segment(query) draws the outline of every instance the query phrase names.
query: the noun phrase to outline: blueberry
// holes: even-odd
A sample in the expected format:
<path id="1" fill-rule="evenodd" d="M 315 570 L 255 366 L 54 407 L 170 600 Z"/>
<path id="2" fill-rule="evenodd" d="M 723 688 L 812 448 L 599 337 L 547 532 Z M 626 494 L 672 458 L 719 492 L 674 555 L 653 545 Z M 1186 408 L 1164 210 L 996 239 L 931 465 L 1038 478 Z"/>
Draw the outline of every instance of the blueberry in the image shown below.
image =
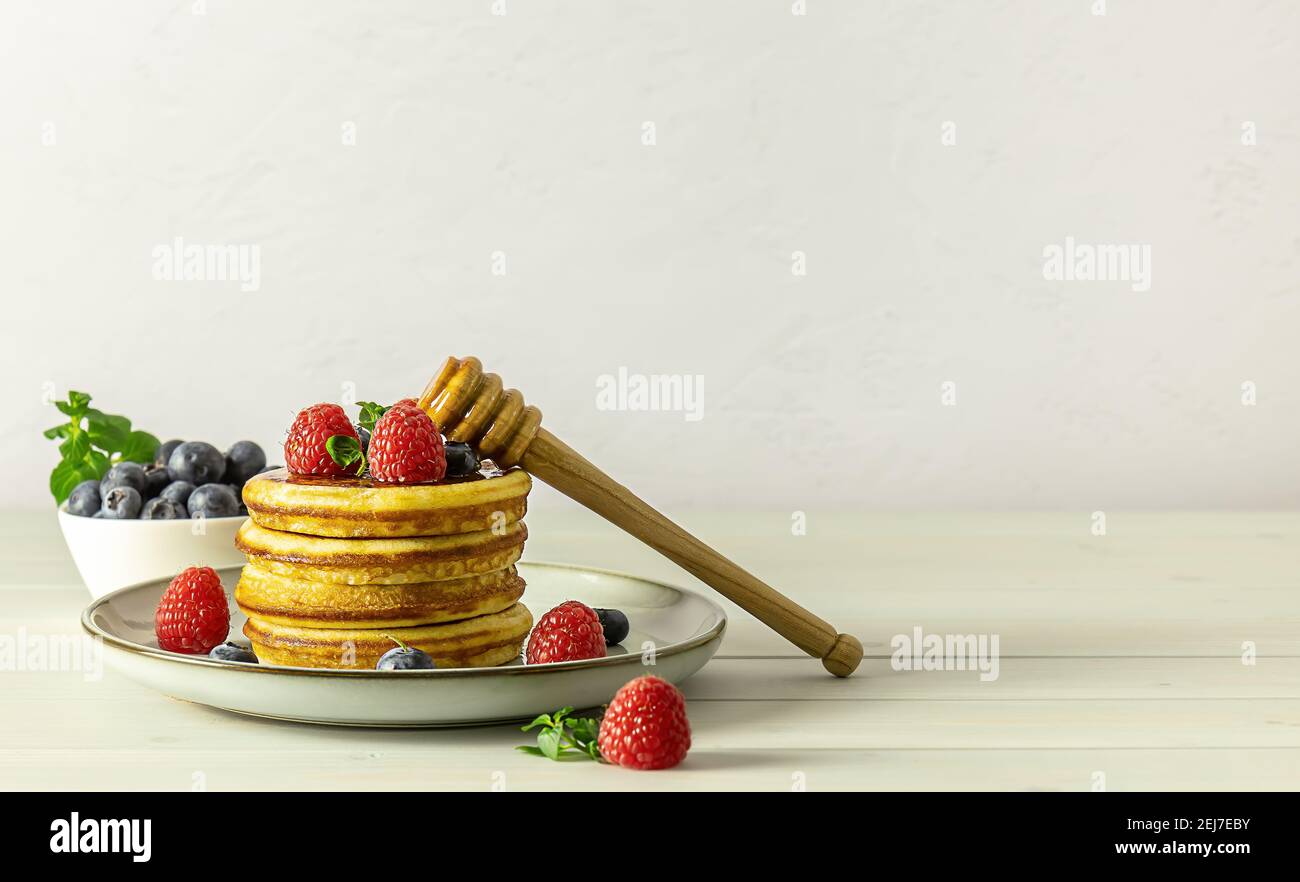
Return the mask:
<path id="1" fill-rule="evenodd" d="M 368 453 L 368 447 L 371 436 L 369 430 L 358 424 L 354 424 L 354 427 L 358 435 L 363 453 Z"/>
<path id="2" fill-rule="evenodd" d="M 144 520 L 188 519 L 188 515 L 185 506 L 160 497 L 146 501 L 141 511 L 140 518 Z"/>
<path id="3" fill-rule="evenodd" d="M 604 632 L 605 640 L 608 645 L 617 645 L 627 638 L 630 628 L 629 621 L 625 613 L 616 609 L 610 609 L 594 608 Z"/>
<path id="4" fill-rule="evenodd" d="M 127 486 L 119 486 L 112 489 L 104 496 L 103 509 L 103 517 L 107 519 L 134 519 L 138 517 L 141 511 L 142 503 L 141 495 L 135 488 Z"/>
<path id="5" fill-rule="evenodd" d="M 193 484 L 185 481 L 174 481 L 166 486 L 159 494 L 159 498 L 179 505 L 183 507 L 187 505 L 189 499 L 195 488 Z"/>
<path id="6" fill-rule="evenodd" d="M 213 446 L 205 442 L 184 442 L 173 451 L 168 461 L 168 469 L 174 481 L 187 481 L 197 486 L 219 481 L 225 469 L 225 457 Z"/>
<path id="7" fill-rule="evenodd" d="M 455 477 L 469 475 L 479 470 L 479 459 L 470 445 L 464 442 L 451 441 L 445 443 L 445 449 L 448 477 Z"/>
<path id="8" fill-rule="evenodd" d="M 284 468 L 284 465 L 269 465 L 260 470 L 258 474 L 262 474 Z"/>
<path id="9" fill-rule="evenodd" d="M 226 485 L 231 489 L 237 501 L 238 505 L 236 513 L 237 515 L 246 517 L 248 514 L 247 509 L 242 500 L 242 487 L 234 485 Z"/>
<path id="10" fill-rule="evenodd" d="M 119 487 L 129 487 L 137 491 L 143 498 L 146 482 L 145 474 L 142 466 L 138 463 L 124 461 L 113 465 L 107 472 L 101 480 L 101 495 L 106 498 L 110 490 Z"/>
<path id="11" fill-rule="evenodd" d="M 411 647 L 396 638 L 390 637 L 398 646 L 388 651 L 379 659 L 376 665 L 376 670 L 401 670 L 434 669 L 436 666 L 431 656 L 419 649 Z"/>
<path id="12" fill-rule="evenodd" d="M 244 440 L 235 443 L 225 454 L 225 469 L 223 480 L 227 483 L 241 485 L 254 475 L 259 473 L 267 464 L 266 454 L 255 442 Z"/>
<path id="13" fill-rule="evenodd" d="M 171 482 L 167 467 L 151 463 L 144 466 L 145 485 L 141 495 L 147 500 L 158 496 L 164 488 L 168 486 Z"/>
<path id="14" fill-rule="evenodd" d="M 72 491 L 67 500 L 67 512 L 73 515 L 92 518 L 101 506 L 101 498 L 100 481 L 92 479 L 80 483 Z"/>
<path id="15" fill-rule="evenodd" d="M 240 501 L 228 484 L 207 483 L 195 489 L 188 499 L 187 507 L 190 517 L 203 517 L 210 518 L 234 516 L 239 513 Z"/>
<path id="16" fill-rule="evenodd" d="M 175 439 L 160 443 L 155 453 L 154 463 L 161 466 L 166 467 L 174 450 L 184 442 L 178 439 Z"/>
<path id="17" fill-rule="evenodd" d="M 257 664 L 259 659 L 250 649 L 228 641 L 213 648 L 209 653 L 209 657 L 216 660 Z"/>

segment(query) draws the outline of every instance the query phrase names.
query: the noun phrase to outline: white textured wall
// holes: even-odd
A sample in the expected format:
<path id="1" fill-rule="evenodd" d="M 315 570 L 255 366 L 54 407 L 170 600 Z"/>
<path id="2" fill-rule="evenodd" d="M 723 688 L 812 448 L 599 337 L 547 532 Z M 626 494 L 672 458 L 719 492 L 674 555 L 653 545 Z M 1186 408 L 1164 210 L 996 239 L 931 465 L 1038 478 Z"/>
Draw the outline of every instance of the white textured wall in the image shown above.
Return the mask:
<path id="1" fill-rule="evenodd" d="M 1109 0 L 1106 16 L 1092 15 L 1089 2 L 807 2 L 807 16 L 792 16 L 789 1 L 507 2 L 508 15 L 494 17 L 490 0 L 448 3 L 209 2 L 201 17 L 185 2 L 9 2 L 0 7 L 0 235 L 3 248 L 6 504 L 42 505 L 54 450 L 37 433 L 58 417 L 41 399 L 43 384 L 84 389 L 162 436 L 276 442 L 298 406 L 338 397 L 347 381 L 366 399 L 415 393 L 446 353 L 476 353 L 543 408 L 549 426 L 654 502 L 671 506 L 1075 508 L 1295 506 L 1300 500 L 1294 445 L 1300 432 L 1300 100 L 1300 6 L 1292 3 Z M 154 281 L 151 250 L 179 235 L 200 243 L 255 243 L 261 249 L 261 289 L 247 294 L 228 283 Z M 596 377 L 618 369 L 706 376 L 704 418 L 597 411 Z M 1153 286 L 1044 280 L 1042 249 L 1065 238 L 1152 246 Z M 957 406 L 940 404 L 942 382 L 956 382 Z M 1241 405 L 1242 382 L 1257 384 L 1257 406 Z M 807 276 L 791 274 L 793 251 L 807 253 Z M 642 146 L 642 122 L 656 123 L 657 145 Z M 957 144 L 940 144 L 943 122 L 956 123 Z M 491 274 L 496 250 L 506 253 L 507 276 Z M 1257 146 L 1241 144 L 1245 121 L 1256 124 Z M 342 145 L 343 123 L 355 123 L 356 146 Z"/>

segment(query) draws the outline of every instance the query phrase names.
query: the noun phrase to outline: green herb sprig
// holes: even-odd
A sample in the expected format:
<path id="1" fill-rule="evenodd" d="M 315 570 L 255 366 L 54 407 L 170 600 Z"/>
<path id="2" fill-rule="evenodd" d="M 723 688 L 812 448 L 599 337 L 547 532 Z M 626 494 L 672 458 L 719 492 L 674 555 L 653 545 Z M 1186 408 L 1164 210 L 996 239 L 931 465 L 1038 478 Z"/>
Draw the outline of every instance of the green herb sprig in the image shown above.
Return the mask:
<path id="1" fill-rule="evenodd" d="M 363 401 L 358 403 L 359 411 L 358 424 L 369 432 L 373 433 L 375 425 L 378 421 L 392 406 L 381 406 L 375 402 Z"/>
<path id="2" fill-rule="evenodd" d="M 326 439 L 326 450 L 333 461 L 341 467 L 346 469 L 350 468 L 355 464 L 355 474 L 359 476 L 363 475 L 367 466 L 367 461 L 358 439 L 348 435 L 333 435 Z"/>
<path id="3" fill-rule="evenodd" d="M 517 750 L 536 756 L 541 756 L 558 761 L 566 761 L 578 759 L 591 759 L 599 762 L 603 761 L 597 744 L 600 720 L 593 718 L 580 718 L 569 716 L 574 712 L 574 707 L 564 707 L 552 715 L 542 714 L 520 730 L 526 732 L 536 727 L 541 727 L 537 735 L 537 745 L 517 746 Z"/>
<path id="4" fill-rule="evenodd" d="M 123 416 L 108 414 L 90 407 L 91 395 L 70 389 L 67 400 L 55 401 L 56 408 L 69 418 L 67 422 L 49 428 L 43 433 L 46 438 L 59 441 L 60 462 L 51 473 L 48 485 L 57 503 L 61 504 L 78 484 L 86 480 L 101 479 L 111 466 L 122 461 L 151 462 L 159 443 L 158 438 L 147 432 L 133 429 L 130 420 Z"/>
<path id="5" fill-rule="evenodd" d="M 349 435 L 332 435 L 326 441 L 326 449 L 332 460 L 345 470 L 355 467 L 354 474 L 361 477 L 367 468 L 367 459 L 358 440 Z M 368 401 L 358 402 L 359 412 L 357 424 L 368 432 L 373 434 L 376 423 L 391 407 Z"/>

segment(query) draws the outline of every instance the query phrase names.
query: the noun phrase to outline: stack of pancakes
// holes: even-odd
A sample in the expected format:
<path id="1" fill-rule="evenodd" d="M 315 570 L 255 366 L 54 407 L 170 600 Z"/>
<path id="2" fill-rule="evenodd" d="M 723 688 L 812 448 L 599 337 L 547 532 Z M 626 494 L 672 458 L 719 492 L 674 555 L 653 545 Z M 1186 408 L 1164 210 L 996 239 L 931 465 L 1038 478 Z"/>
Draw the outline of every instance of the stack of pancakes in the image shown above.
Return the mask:
<path id="1" fill-rule="evenodd" d="M 373 668 L 381 655 L 396 646 L 393 637 L 430 654 L 439 668 L 499 665 L 516 658 L 533 622 L 529 611 L 519 602 L 525 587 L 515 568 L 528 532 L 522 521 L 532 480 L 518 468 L 502 472 L 486 460 L 479 473 L 434 484 L 384 484 L 356 478 L 321 478 L 293 475 L 281 468 L 248 480 L 242 492 L 250 517 L 238 532 L 235 545 L 249 557 L 235 592 L 235 601 L 249 619 L 243 630 L 260 661 L 274 664 L 329 668 Z"/>

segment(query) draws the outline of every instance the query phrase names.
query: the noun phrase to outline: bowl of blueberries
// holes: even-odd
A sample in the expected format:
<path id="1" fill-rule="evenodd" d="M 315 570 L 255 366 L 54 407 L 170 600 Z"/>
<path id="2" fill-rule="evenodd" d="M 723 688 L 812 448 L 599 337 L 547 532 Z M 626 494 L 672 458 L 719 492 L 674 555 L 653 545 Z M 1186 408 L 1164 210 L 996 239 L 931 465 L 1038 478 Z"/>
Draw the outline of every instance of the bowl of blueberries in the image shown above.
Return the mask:
<path id="1" fill-rule="evenodd" d="M 234 546 L 234 536 L 247 515 L 241 496 L 243 484 L 253 476 L 269 469 L 264 451 L 253 441 L 239 441 L 223 452 L 208 442 L 172 440 L 159 444 L 152 463 L 117 462 L 98 480 L 86 480 L 76 486 L 58 511 L 58 519 L 70 553 L 86 585 L 95 598 L 124 587 L 153 579 L 170 577 L 189 566 L 204 565 L 216 568 L 243 564 L 245 558 Z"/>

